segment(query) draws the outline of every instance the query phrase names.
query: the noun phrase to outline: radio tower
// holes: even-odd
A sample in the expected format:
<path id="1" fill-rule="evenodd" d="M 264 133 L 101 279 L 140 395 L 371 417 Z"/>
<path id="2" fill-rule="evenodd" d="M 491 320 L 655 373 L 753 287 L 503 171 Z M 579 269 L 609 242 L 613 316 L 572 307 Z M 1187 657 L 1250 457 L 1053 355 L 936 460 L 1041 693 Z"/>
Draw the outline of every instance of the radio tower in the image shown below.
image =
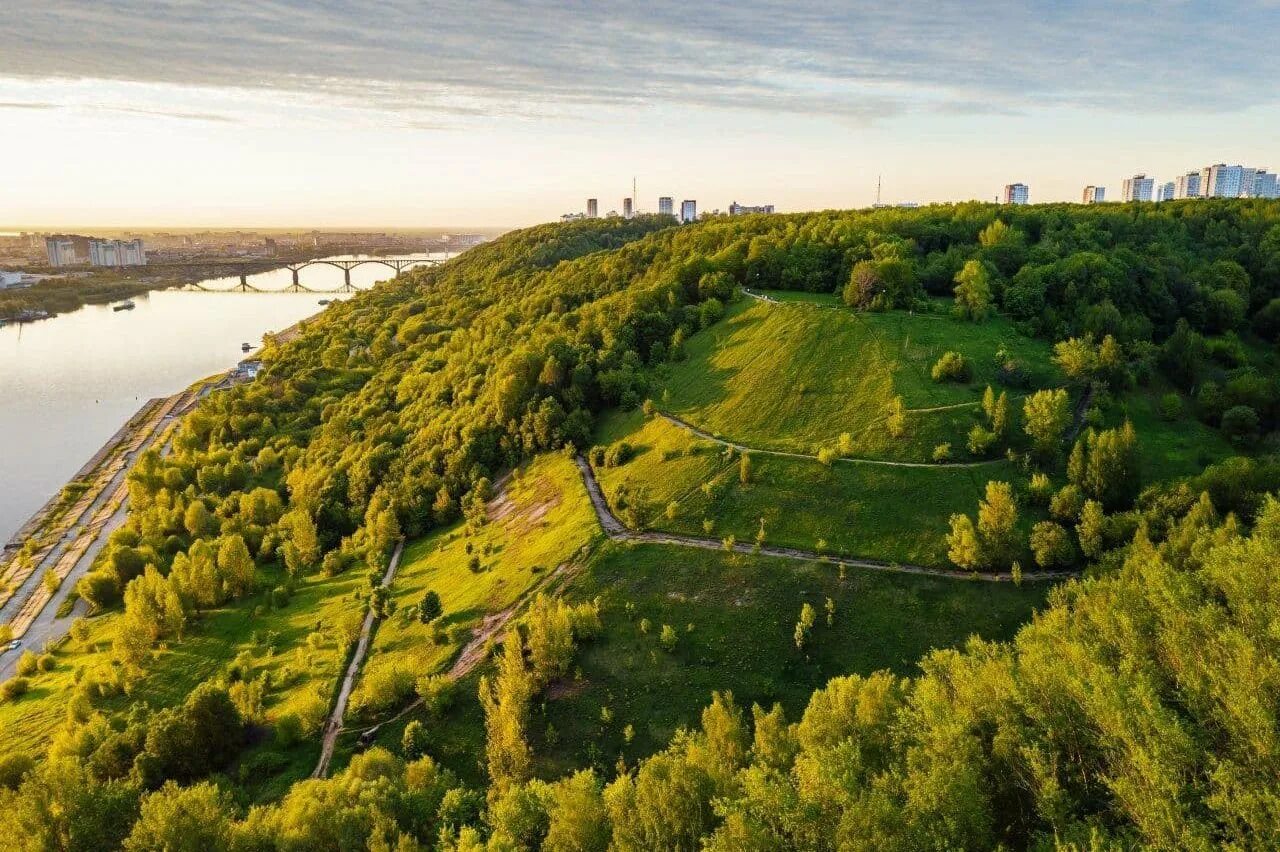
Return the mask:
<path id="1" fill-rule="evenodd" d="M 877 180 L 877 190 L 875 206 L 879 207 L 881 203 L 881 177 L 882 176 L 878 175 Z"/>

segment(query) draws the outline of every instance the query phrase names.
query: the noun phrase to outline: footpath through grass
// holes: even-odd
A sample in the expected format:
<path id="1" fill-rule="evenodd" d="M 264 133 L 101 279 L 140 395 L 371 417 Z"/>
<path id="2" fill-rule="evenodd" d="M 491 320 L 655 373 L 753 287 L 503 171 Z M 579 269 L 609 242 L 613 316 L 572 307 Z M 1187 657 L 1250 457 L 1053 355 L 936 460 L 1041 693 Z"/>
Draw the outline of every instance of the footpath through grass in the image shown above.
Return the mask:
<path id="1" fill-rule="evenodd" d="M 815 550 L 823 540 L 829 553 L 939 567 L 948 565 L 944 538 L 952 512 L 973 512 L 988 479 L 1019 480 L 1015 465 L 1003 461 L 977 468 L 946 466 L 916 468 L 836 462 L 828 466 L 813 460 L 751 454 L 749 482 L 742 484 L 738 459 L 728 459 L 723 448 L 658 417 L 646 418 L 640 411 L 613 414 L 604 420 L 597 440 L 610 447 L 625 441 L 635 449 L 633 458 L 618 466 L 596 466 L 597 478 L 615 513 L 630 526 L 721 538 L 732 535 L 740 542 L 754 542 L 762 524 L 768 544 Z"/>

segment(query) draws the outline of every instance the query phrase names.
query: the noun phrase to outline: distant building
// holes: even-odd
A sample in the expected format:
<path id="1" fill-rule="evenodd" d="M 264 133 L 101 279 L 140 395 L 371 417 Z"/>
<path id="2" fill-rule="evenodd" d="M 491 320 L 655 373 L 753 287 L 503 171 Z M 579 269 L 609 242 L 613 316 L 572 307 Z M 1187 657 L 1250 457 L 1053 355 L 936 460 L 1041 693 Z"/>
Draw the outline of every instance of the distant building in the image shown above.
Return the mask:
<path id="1" fill-rule="evenodd" d="M 757 214 L 770 214 L 774 213 L 774 205 L 770 204 L 753 206 L 741 205 L 734 201 L 729 206 L 729 216 Z"/>
<path id="2" fill-rule="evenodd" d="M 665 196 L 658 199 L 658 213 L 661 215 L 674 215 L 674 207 L 673 198 Z"/>
<path id="3" fill-rule="evenodd" d="M 578 212 L 580 213 L 566 213 L 561 215 L 560 220 L 563 222 L 579 221 L 588 218 L 585 214 Z"/>
<path id="4" fill-rule="evenodd" d="M 1201 172 L 1189 172 L 1177 177 L 1174 182 L 1174 199 L 1180 199 L 1201 198 Z"/>
<path id="5" fill-rule="evenodd" d="M 1215 164 L 1201 169 L 1201 188 L 1203 197 L 1236 198 L 1248 195 L 1253 191 L 1257 170 L 1253 168 L 1237 165 Z"/>
<path id="6" fill-rule="evenodd" d="M 1089 185 L 1084 187 L 1082 194 L 1082 204 L 1092 204 L 1103 203 L 1105 199 L 1105 187 L 1099 186 Z"/>
<path id="7" fill-rule="evenodd" d="M 1258 169 L 1256 172 L 1251 197 L 1265 199 L 1275 199 L 1280 198 L 1280 180 L 1275 173 L 1271 173 L 1264 169 Z"/>
<path id="8" fill-rule="evenodd" d="M 633 217 L 633 200 L 630 196 L 623 199 L 623 217 L 629 219 Z"/>
<path id="9" fill-rule="evenodd" d="M 1002 203 L 1007 204 L 1011 204 L 1024 205 L 1029 203 L 1029 187 L 1021 182 L 1005 185 L 1002 196 Z"/>
<path id="10" fill-rule="evenodd" d="M 697 217 L 696 206 L 696 200 L 690 200 L 686 199 L 681 203 L 680 221 L 685 223 L 695 221 Z"/>
<path id="11" fill-rule="evenodd" d="M 0 270 L 0 290 L 29 287 L 35 280 L 22 271 L 6 271 Z"/>
<path id="12" fill-rule="evenodd" d="M 78 257 L 74 242 L 70 237 L 56 236 L 46 237 L 46 252 L 50 266 L 59 267 L 73 265 L 81 262 Z"/>
<path id="13" fill-rule="evenodd" d="M 142 241 L 137 239 L 131 241 L 91 239 L 89 243 L 89 261 L 92 266 L 112 267 L 135 266 L 146 265 L 145 253 Z"/>
<path id="14" fill-rule="evenodd" d="M 1137 174 L 1130 178 L 1126 178 L 1123 182 L 1122 191 L 1122 202 L 1149 202 L 1153 200 L 1154 186 L 1154 179 L 1148 177 L 1144 174 Z"/>
<path id="15" fill-rule="evenodd" d="M 1161 202 L 1173 200 L 1175 196 L 1175 183 L 1172 181 L 1168 181 L 1161 186 L 1157 194 L 1157 200 Z"/>
<path id="16" fill-rule="evenodd" d="M 590 219 L 598 218 L 598 200 L 595 198 L 587 198 L 586 214 L 586 218 L 592 218 Z"/>

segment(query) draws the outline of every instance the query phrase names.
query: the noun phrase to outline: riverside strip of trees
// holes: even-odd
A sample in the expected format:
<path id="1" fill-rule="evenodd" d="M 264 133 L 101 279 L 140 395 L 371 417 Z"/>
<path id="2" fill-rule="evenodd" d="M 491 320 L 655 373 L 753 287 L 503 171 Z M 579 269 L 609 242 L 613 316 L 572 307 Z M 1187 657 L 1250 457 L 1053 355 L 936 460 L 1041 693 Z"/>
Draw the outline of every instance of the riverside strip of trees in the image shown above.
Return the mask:
<path id="1" fill-rule="evenodd" d="M 1144 206 L 999 208 L 985 205 L 714 220 L 678 229 L 664 216 L 529 228 L 482 247 L 439 269 L 415 272 L 330 309 L 293 342 L 269 352 L 258 382 L 208 399 L 182 423 L 169 456 L 147 454 L 130 477 L 130 517 L 79 590 L 97 608 L 124 607 L 113 645 L 117 666 L 80 677 L 65 731 L 38 767 L 24 754 L 0 760 L 0 800 L 20 849 L 235 849 L 398 848 L 714 849 L 1084 847 L 1273 848 L 1280 843 L 1280 676 L 1276 632 L 1280 508 L 1263 496 L 1280 485 L 1274 461 L 1241 459 L 1190 482 L 1156 485 L 1138 497 L 1115 493 L 1125 482 L 1092 471 L 1127 453 L 1124 434 L 1085 437 L 1070 482 L 1096 506 L 1079 541 L 1100 576 L 1057 590 L 1050 609 L 1009 643 L 933 653 L 913 680 L 883 674 L 835 679 L 791 725 L 778 708 L 745 710 L 717 694 L 696 731 L 679 734 L 667 750 L 608 778 L 588 770 L 552 783 L 527 778 L 527 761 L 504 759 L 489 791 L 468 789 L 427 757 L 405 760 L 375 749 L 333 780 L 300 782 L 279 804 L 244 811 L 226 789 L 199 780 L 232 759 L 254 704 L 251 686 L 208 686 L 175 709 L 109 720 L 97 703 L 144 674 L 150 649 L 200 629 L 200 612 L 255 593 L 270 576 L 287 602 L 291 579 L 311 572 L 380 571 L 394 542 L 482 510 L 492 480 L 522 458 L 567 444 L 588 447 L 596 411 L 640 404 L 651 365 L 680 356 L 685 338 L 716 321 L 739 285 L 840 293 L 860 309 L 908 308 L 930 294 L 955 296 L 961 312 L 976 321 L 996 308 L 1051 341 L 1110 339 L 1138 383 L 1158 374 L 1195 394 L 1199 415 L 1248 447 L 1276 428 L 1280 405 L 1270 346 L 1280 334 L 1280 204 L 1258 201 L 1203 201 Z M 1101 530 L 1097 513 L 1121 500 L 1135 507 L 1124 530 Z M 509 723 L 489 755 L 520 753 L 519 724 Z M 1075 545 L 1046 527 L 1037 541 L 1047 555 Z M 517 682 L 520 659 L 505 654 L 500 676 Z"/>

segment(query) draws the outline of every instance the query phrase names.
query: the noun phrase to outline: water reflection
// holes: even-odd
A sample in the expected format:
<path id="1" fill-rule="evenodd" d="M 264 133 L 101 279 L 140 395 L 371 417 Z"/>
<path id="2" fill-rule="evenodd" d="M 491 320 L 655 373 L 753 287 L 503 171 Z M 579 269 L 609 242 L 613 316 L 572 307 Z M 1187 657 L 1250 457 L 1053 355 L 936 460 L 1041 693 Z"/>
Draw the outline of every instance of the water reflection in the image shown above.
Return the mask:
<path id="1" fill-rule="evenodd" d="M 170 395 L 202 377 L 227 370 L 243 357 L 242 342 L 259 343 L 264 332 L 282 329 L 323 309 L 318 300 L 350 298 L 344 294 L 280 294 L 159 291 L 134 298 L 135 310 L 115 312 L 110 306 L 92 306 L 42 322 L 0 327 L 0 543 L 4 542 L 149 398 Z M 302 283 L 317 288 L 341 287 L 344 279 L 341 268 L 317 266 L 301 270 Z M 352 284 L 366 286 L 395 274 L 385 266 L 369 264 L 352 269 Z M 254 286 L 283 289 L 293 282 L 290 270 L 277 270 L 250 277 Z M 227 286 L 215 279 L 208 286 Z"/>

